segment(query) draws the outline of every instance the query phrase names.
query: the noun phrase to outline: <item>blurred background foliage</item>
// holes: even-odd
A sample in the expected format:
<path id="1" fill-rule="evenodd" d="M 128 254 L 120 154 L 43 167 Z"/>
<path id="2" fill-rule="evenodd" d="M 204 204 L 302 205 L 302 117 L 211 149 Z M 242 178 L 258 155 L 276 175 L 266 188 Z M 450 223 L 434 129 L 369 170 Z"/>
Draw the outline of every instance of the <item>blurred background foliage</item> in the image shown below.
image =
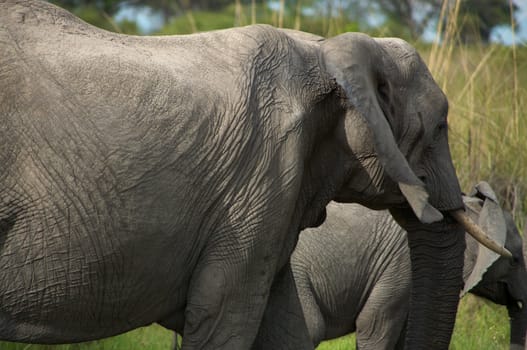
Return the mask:
<path id="1" fill-rule="evenodd" d="M 466 192 L 479 180 L 489 181 L 498 194 L 504 207 L 512 211 L 520 230 L 524 232 L 527 210 L 527 89 L 527 48 L 524 44 L 527 39 L 527 1 L 521 0 L 234 0 L 49 0 L 96 26 L 119 33 L 144 35 L 184 34 L 256 23 L 267 23 L 275 26 L 298 29 L 325 36 L 331 36 L 348 31 L 362 31 L 374 36 L 395 36 L 404 38 L 417 47 L 438 83 L 448 96 L 450 107 L 449 117 L 450 147 L 462 187 Z M 485 350 L 508 349 L 509 326 L 506 308 L 468 294 L 460 303 L 451 349 L 469 349 Z M 0 343 L 1 350 L 88 350 L 169 349 L 174 338 L 171 332 L 155 325 L 102 341 L 58 346 L 46 346 L 10 343 Z M 320 344 L 318 350 L 349 350 L 355 348 L 353 335 Z"/>
<path id="2" fill-rule="evenodd" d="M 51 0 L 56 4 L 71 11 L 84 20 L 99 27 L 127 34 L 182 34 L 256 23 L 266 23 L 281 27 L 294 28 L 325 36 L 337 34 L 342 31 L 358 30 L 415 40 L 425 38 L 435 31 L 440 21 L 448 22 L 448 16 L 440 17 L 441 12 L 450 13 L 449 9 L 459 6 L 456 17 L 459 35 L 463 42 L 490 42 L 493 29 L 510 24 L 511 14 L 518 10 L 517 3 L 507 0 L 361 0 L 166 0 Z"/>

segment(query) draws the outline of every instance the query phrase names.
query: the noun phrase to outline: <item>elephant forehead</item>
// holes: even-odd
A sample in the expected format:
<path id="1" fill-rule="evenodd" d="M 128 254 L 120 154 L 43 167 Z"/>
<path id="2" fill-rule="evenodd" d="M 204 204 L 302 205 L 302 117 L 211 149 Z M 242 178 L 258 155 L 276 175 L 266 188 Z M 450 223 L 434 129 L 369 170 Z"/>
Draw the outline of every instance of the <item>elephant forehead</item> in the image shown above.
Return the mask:
<path id="1" fill-rule="evenodd" d="M 399 38 L 375 38 L 375 40 L 384 50 L 389 56 L 399 64 L 403 62 L 408 62 L 408 64 L 416 64 L 420 61 L 420 57 L 416 49 L 404 40 Z"/>

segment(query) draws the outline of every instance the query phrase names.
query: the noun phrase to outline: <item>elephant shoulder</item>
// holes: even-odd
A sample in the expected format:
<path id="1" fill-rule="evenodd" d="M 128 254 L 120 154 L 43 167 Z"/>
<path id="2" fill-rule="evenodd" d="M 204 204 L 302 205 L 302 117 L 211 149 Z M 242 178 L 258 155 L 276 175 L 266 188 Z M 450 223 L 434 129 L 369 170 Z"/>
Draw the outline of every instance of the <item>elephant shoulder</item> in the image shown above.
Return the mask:
<path id="1" fill-rule="evenodd" d="M 37 33 L 43 31 L 53 31 L 88 34 L 95 33 L 102 33 L 106 32 L 83 21 L 71 13 L 61 8 L 46 1 L 26 0 L 22 1 L 14 0 L 4 0 L 0 2 L 0 22 L 12 29 L 20 33 L 25 33 L 29 36 L 33 33 Z"/>
<path id="2" fill-rule="evenodd" d="M 324 122 L 330 124 L 328 119 L 316 117 L 323 115 L 330 118 L 338 114 L 327 109 L 338 107 L 337 104 L 328 103 L 340 90 L 338 85 L 331 75 L 326 71 L 320 44 L 314 35 L 295 31 L 288 31 L 276 28 L 272 26 L 259 24 L 228 30 L 226 34 L 230 42 L 237 42 L 237 47 L 242 48 L 239 53 L 240 65 L 247 74 L 244 78 L 251 86 L 255 87 L 254 91 L 258 94 L 262 93 L 267 94 L 265 100 L 273 102 L 276 111 L 280 111 L 275 120 L 283 131 L 288 134 L 292 131 L 303 129 L 307 122 L 313 130 L 318 129 L 310 123 Z"/>

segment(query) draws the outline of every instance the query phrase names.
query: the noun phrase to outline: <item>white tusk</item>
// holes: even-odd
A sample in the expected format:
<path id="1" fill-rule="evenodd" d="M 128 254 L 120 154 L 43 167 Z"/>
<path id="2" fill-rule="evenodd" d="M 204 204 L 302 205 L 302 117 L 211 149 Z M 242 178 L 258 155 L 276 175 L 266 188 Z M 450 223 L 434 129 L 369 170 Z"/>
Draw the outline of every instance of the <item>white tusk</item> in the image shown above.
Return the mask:
<path id="1" fill-rule="evenodd" d="M 523 309 L 523 305 L 522 301 L 519 301 L 518 299 L 517 304 L 517 305 L 520 310 Z"/>
<path id="2" fill-rule="evenodd" d="M 493 240 L 477 225 L 476 225 L 464 211 L 462 209 L 450 212 L 450 213 L 464 228 L 471 236 L 484 246 L 498 254 L 504 257 L 512 258 L 512 254 L 505 248 L 499 245 Z"/>

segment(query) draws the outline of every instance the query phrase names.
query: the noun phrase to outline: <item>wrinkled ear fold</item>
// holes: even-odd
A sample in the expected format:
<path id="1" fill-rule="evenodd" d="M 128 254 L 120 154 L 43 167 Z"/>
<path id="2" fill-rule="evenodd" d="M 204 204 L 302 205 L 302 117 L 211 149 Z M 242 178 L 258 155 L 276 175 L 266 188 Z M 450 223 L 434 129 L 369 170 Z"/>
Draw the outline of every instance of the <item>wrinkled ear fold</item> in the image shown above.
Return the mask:
<path id="1" fill-rule="evenodd" d="M 488 235 L 492 239 L 501 246 L 505 245 L 507 230 L 507 226 L 503 212 L 498 202 L 494 192 L 488 183 L 484 182 L 480 182 L 475 187 L 470 197 L 464 197 L 463 199 L 469 215 L 474 218 L 477 218 L 477 223 Z M 496 253 L 486 248 L 479 244 L 472 244 L 468 242 L 472 237 L 466 235 L 467 239 L 467 247 L 465 258 L 475 260 L 474 267 L 465 279 L 465 285 L 461 295 L 465 294 L 468 292 L 481 281 L 484 274 L 490 267 L 500 256 Z"/>
<path id="2" fill-rule="evenodd" d="M 429 223 L 441 220 L 444 216 L 428 203 L 428 195 L 423 184 L 411 169 L 406 159 L 399 149 L 394 138 L 392 131 L 377 99 L 377 81 L 375 72 L 384 68 L 377 65 L 382 64 L 381 56 L 382 52 L 377 43 L 369 36 L 358 33 L 346 33 L 327 40 L 322 45 L 326 67 L 346 93 L 351 108 L 355 108 L 365 120 L 372 132 L 376 151 L 379 159 L 389 177 L 398 183 L 400 189 L 420 221 L 424 223 Z M 388 69 L 392 67 L 384 67 Z"/>
<path id="3" fill-rule="evenodd" d="M 475 185 L 471 193 L 470 192 L 470 196 L 475 197 L 477 197 L 483 200 L 487 199 L 491 200 L 498 204 L 498 200 L 496 195 L 491 187 L 487 182 L 483 181 L 482 181 Z"/>

